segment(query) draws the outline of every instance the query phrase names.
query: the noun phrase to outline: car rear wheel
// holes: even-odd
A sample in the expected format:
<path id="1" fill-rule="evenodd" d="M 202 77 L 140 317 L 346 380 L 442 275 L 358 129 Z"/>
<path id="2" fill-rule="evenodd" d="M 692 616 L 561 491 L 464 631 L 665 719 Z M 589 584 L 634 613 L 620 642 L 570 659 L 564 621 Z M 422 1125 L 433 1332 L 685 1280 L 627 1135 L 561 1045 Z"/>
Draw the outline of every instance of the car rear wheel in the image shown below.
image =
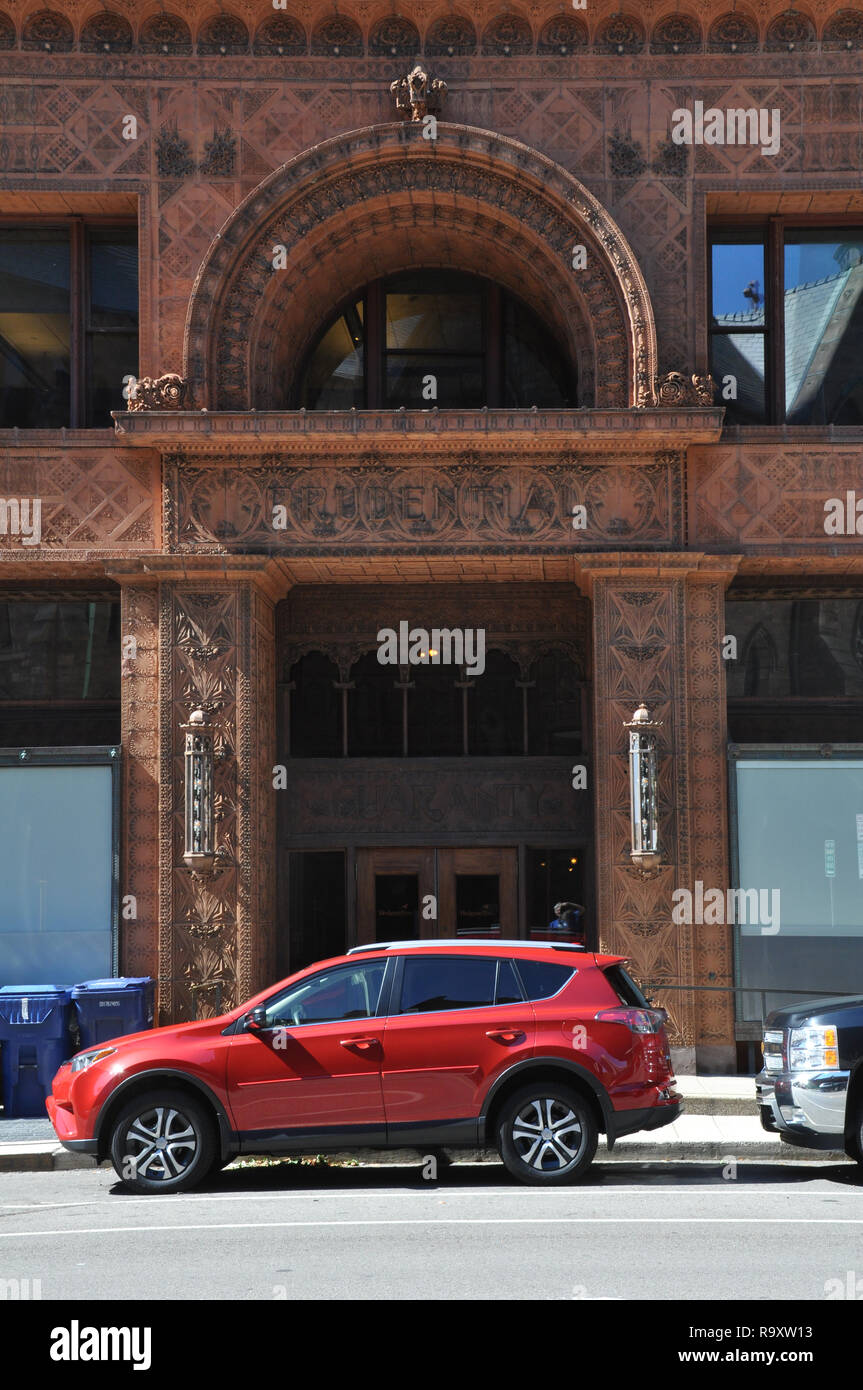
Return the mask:
<path id="1" fill-rule="evenodd" d="M 202 1182 L 213 1169 L 217 1159 L 215 1127 L 203 1104 L 179 1091 L 155 1091 L 140 1095 L 125 1106 L 114 1123 L 111 1139 L 111 1157 L 115 1170 L 126 1188 L 140 1193 L 165 1193 L 187 1190 Z"/>
<path id="2" fill-rule="evenodd" d="M 857 1162 L 863 1164 L 863 1104 L 858 1109 L 852 1130 L 846 1132 L 845 1151 L 848 1157 Z"/>
<path id="3" fill-rule="evenodd" d="M 541 1082 L 519 1090 L 505 1103 L 498 1120 L 498 1149 L 503 1162 L 510 1174 L 523 1183 L 548 1186 L 573 1182 L 583 1175 L 592 1163 L 598 1143 L 598 1126 L 590 1103 L 576 1091 L 561 1085 Z"/>

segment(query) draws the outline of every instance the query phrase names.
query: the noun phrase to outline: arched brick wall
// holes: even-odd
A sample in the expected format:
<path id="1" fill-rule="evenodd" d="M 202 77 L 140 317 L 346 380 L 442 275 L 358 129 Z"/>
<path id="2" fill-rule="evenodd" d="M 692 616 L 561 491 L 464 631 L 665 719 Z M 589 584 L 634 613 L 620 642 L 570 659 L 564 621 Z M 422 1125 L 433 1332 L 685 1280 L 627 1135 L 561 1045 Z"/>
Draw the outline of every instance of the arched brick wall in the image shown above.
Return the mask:
<path id="1" fill-rule="evenodd" d="M 646 285 L 625 237 L 596 199 L 563 168 L 518 142 L 478 129 L 441 122 L 436 140 L 426 140 L 419 124 L 388 124 L 356 131 L 322 143 L 273 172 L 234 212 L 210 247 L 193 289 L 186 325 L 184 367 L 197 405 L 215 409 L 285 409 L 290 384 L 314 335 L 340 301 L 375 277 L 413 267 L 441 265 L 485 274 L 516 292 L 556 329 L 578 366 L 581 404 L 606 408 L 650 405 L 656 368 L 655 326 Z M 579 244 L 587 249 L 586 269 L 572 270 L 572 251 Z M 287 247 L 287 269 L 273 270 L 274 246 Z"/>

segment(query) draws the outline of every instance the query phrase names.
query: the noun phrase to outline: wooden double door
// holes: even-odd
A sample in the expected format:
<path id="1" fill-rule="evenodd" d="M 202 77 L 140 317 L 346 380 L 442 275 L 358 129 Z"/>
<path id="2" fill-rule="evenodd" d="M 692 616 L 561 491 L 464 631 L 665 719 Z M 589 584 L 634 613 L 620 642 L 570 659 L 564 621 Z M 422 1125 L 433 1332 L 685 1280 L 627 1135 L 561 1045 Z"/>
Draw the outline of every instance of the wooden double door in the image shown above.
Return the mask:
<path id="1" fill-rule="evenodd" d="M 489 848 L 362 848 L 356 851 L 357 877 L 357 943 L 364 944 L 380 941 L 443 937 L 474 937 L 479 938 L 516 937 L 518 929 L 517 850 L 513 847 Z"/>

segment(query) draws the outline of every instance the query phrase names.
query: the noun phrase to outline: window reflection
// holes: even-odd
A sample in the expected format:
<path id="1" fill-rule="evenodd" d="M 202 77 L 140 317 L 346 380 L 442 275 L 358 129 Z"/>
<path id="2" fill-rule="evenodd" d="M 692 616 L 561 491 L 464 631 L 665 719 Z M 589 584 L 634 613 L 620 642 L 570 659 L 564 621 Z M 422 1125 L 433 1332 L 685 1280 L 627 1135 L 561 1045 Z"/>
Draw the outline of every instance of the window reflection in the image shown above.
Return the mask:
<path id="1" fill-rule="evenodd" d="M 554 334 L 528 306 L 481 276 L 426 269 L 374 282 L 348 309 L 343 309 L 320 335 L 300 375 L 296 405 L 315 410 L 392 407 L 466 409 L 488 406 L 563 408 L 577 406 L 574 373 Z"/>

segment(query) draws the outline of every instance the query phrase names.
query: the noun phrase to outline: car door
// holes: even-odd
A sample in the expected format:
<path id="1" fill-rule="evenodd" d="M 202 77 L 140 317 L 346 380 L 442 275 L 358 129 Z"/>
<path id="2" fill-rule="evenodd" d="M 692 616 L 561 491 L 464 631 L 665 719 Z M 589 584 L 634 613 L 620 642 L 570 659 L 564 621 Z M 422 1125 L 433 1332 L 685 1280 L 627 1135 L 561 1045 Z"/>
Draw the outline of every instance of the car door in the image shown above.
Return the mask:
<path id="1" fill-rule="evenodd" d="M 532 1051 L 535 1029 L 532 1006 L 526 1001 L 510 960 L 489 954 L 450 956 L 440 952 L 406 952 L 399 957 L 393 985 L 393 1000 L 385 1029 L 382 1081 L 389 1142 L 399 1137 L 471 1143 L 476 1139 L 476 1122 L 486 1090 L 496 1075 Z"/>
<path id="2" fill-rule="evenodd" d="M 265 1026 L 236 1033 L 228 1053 L 228 1094 L 236 1131 L 241 1135 L 243 1150 L 271 1150 L 282 1142 L 287 1148 L 311 1146 L 324 1137 L 329 1143 L 361 1137 L 367 1143 L 384 1143 L 386 1135 L 381 1083 L 381 1068 L 384 1019 L 379 1012 L 383 1000 L 387 962 L 384 957 L 336 966 L 305 977 L 265 1003 Z"/>

